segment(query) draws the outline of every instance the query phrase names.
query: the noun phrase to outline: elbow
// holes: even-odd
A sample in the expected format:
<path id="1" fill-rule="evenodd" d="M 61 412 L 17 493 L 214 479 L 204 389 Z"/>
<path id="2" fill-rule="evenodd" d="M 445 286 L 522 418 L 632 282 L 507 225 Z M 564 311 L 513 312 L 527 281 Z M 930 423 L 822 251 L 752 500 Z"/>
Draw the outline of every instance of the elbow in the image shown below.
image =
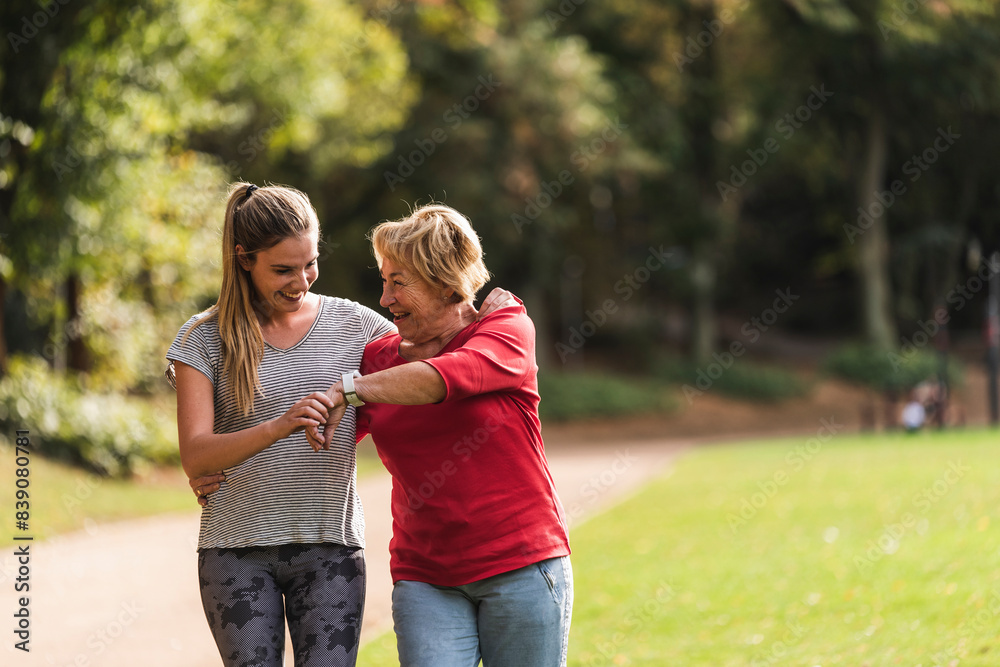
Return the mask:
<path id="1" fill-rule="evenodd" d="M 183 440 L 180 445 L 180 455 L 181 467 L 189 479 L 195 479 L 206 475 L 210 473 L 205 467 L 205 462 L 196 454 L 195 449 L 190 442 L 186 443 Z"/>

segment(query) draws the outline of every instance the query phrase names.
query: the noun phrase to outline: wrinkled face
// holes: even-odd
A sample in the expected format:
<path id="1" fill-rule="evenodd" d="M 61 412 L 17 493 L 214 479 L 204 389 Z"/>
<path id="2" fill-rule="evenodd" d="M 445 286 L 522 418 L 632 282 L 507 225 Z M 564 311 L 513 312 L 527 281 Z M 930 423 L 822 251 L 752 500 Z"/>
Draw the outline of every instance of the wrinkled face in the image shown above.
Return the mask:
<path id="1" fill-rule="evenodd" d="M 451 291 L 428 283 L 413 271 L 387 258 L 383 258 L 380 269 L 383 288 L 380 305 L 390 310 L 400 335 L 406 342 L 423 343 L 440 335 L 447 326 L 446 315 L 453 304 L 445 298 Z"/>
<path id="2" fill-rule="evenodd" d="M 256 253 L 256 261 L 252 261 L 242 255 L 240 259 L 241 265 L 249 271 L 256 293 L 258 309 L 267 312 L 294 312 L 300 309 L 311 286 L 318 277 L 318 233 L 312 232 L 298 236 L 286 238 L 274 246 Z M 242 251 L 241 246 L 237 246 L 237 253 Z"/>

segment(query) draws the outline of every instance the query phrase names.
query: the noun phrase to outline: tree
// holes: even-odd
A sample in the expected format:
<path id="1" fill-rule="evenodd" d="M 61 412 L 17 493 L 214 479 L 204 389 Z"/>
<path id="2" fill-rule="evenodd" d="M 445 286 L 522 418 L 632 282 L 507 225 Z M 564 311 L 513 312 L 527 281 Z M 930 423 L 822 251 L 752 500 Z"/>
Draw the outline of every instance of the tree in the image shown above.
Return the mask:
<path id="1" fill-rule="evenodd" d="M 391 34 L 376 29 L 359 45 L 354 38 L 368 29 L 368 21 L 349 3 L 302 0 L 274 8 L 263 2 L 232 4 L 161 0 L 126 6 L 105 0 L 58 12 L 49 28 L 24 44 L 15 41 L 2 59 L 4 128 L 18 143 L 4 167 L 9 181 L 0 202 L 7 235 L 0 250 L 10 261 L 12 285 L 26 296 L 26 315 L 52 331 L 43 349 L 56 365 L 92 372 L 90 381 L 123 388 L 156 378 L 163 346 L 186 316 L 206 305 L 218 286 L 216 256 L 225 182 L 238 176 L 283 179 L 301 186 L 298 175 L 327 171 L 340 163 L 367 164 L 388 147 L 384 136 L 401 122 L 407 110 L 406 58 Z M 17 3 L 4 7 L 9 17 L 30 16 L 33 3 Z M 47 55 L 36 65 L 29 50 L 36 46 Z M 18 98 L 21 88 L 39 92 Z"/>

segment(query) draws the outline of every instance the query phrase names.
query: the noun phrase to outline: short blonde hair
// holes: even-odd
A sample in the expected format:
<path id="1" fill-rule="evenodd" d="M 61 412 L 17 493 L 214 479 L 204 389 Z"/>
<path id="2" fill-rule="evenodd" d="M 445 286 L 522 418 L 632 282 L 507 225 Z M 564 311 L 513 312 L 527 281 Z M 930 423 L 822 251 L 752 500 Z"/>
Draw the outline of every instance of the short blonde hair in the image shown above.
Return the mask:
<path id="1" fill-rule="evenodd" d="M 404 219 L 381 222 L 369 234 L 373 252 L 380 267 L 384 257 L 411 269 L 429 284 L 449 287 L 455 290 L 454 302 L 472 303 L 476 294 L 489 280 L 490 275 L 484 263 L 480 240 L 468 219 L 453 208 L 438 204 L 431 204 L 419 208 Z"/>

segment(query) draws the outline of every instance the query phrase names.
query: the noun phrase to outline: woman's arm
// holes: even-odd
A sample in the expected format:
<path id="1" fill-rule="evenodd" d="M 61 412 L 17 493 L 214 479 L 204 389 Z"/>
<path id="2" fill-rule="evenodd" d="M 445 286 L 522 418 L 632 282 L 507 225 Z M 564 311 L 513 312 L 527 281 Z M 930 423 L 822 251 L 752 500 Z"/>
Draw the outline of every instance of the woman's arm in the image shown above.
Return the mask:
<path id="1" fill-rule="evenodd" d="M 199 371 L 189 365 L 175 361 L 177 389 L 177 412 L 180 453 L 183 469 L 190 479 L 206 476 L 242 462 L 299 429 L 324 423 L 335 404 L 325 393 L 316 392 L 300 400 L 282 416 L 234 433 L 214 434 L 214 391 L 211 381 Z"/>
<path id="2" fill-rule="evenodd" d="M 354 379 L 355 393 L 363 402 L 383 403 L 401 405 L 421 405 L 440 402 L 447 396 L 447 389 L 443 378 L 434 367 L 421 361 L 415 361 Z M 342 381 L 338 381 L 325 393 L 334 405 L 321 432 L 318 426 L 310 426 L 306 428 L 307 439 L 315 451 L 329 448 L 333 435 L 343 416 L 347 404 Z"/>

